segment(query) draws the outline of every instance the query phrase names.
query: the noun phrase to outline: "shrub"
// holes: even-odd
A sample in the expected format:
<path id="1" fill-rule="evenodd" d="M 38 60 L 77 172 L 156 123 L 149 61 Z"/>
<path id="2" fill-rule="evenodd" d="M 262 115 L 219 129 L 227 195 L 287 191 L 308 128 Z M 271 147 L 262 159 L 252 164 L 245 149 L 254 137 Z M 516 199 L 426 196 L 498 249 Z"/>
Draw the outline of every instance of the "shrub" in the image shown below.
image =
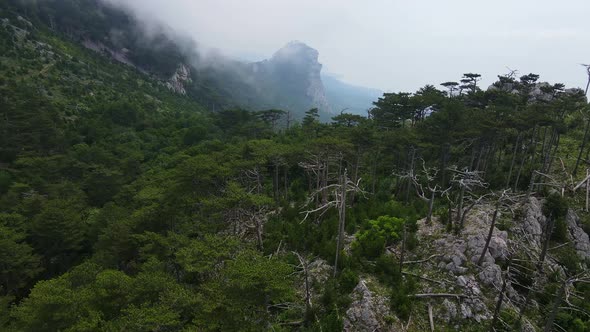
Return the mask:
<path id="1" fill-rule="evenodd" d="M 396 312 L 398 317 L 405 320 L 409 318 L 413 305 L 413 299 L 409 295 L 413 293 L 415 289 L 415 281 L 410 278 L 399 283 L 397 287 L 393 290 L 390 300 L 391 308 Z"/>
<path id="2" fill-rule="evenodd" d="M 359 232 L 355 241 L 352 246 L 353 252 L 359 255 L 370 259 L 375 258 L 382 254 L 386 245 L 389 245 L 400 238 L 400 233 L 403 228 L 404 220 L 398 218 L 387 216 L 381 216 L 374 220 L 369 220 L 369 225 L 367 229 Z"/>
<path id="3" fill-rule="evenodd" d="M 401 274 L 399 270 L 399 261 L 395 260 L 392 256 L 385 255 L 381 255 L 376 261 L 374 273 L 375 273 L 381 282 L 387 285 L 394 286 L 401 282 Z"/>
<path id="4" fill-rule="evenodd" d="M 359 282 L 359 278 L 357 274 L 357 273 L 350 269 L 346 268 L 341 272 L 341 273 L 339 277 L 339 285 L 341 292 L 345 293 L 349 293 L 353 291 L 356 286 Z"/>

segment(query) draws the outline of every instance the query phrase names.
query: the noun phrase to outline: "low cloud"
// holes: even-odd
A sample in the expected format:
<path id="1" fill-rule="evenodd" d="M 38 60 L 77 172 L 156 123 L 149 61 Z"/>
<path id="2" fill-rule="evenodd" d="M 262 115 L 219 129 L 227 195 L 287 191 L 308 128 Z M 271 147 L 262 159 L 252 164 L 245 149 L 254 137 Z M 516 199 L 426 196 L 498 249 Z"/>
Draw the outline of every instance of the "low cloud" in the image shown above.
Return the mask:
<path id="1" fill-rule="evenodd" d="M 523 73 L 536 72 L 545 80 L 562 82 L 570 86 L 581 86 L 587 78 L 577 63 L 590 61 L 590 44 L 582 38 L 590 28 L 586 15 L 590 10 L 590 3 L 586 0 L 565 0 L 558 3 L 547 0 L 536 0 L 479 2 L 470 0 L 426 1 L 377 0 L 369 2 L 328 0 L 324 1 L 300 0 L 296 1 L 256 0 L 249 1 L 233 0 L 105 0 L 131 9 L 142 22 L 162 22 L 178 35 L 186 35 L 197 41 L 200 52 L 210 62 L 220 57 L 259 59 L 269 57 L 280 47 L 291 40 L 300 40 L 317 49 L 325 69 L 352 83 L 389 90 L 412 91 L 425 84 L 459 79 L 464 72 L 479 72 L 484 76 L 483 84 L 489 84 L 508 67 L 518 69 Z"/>

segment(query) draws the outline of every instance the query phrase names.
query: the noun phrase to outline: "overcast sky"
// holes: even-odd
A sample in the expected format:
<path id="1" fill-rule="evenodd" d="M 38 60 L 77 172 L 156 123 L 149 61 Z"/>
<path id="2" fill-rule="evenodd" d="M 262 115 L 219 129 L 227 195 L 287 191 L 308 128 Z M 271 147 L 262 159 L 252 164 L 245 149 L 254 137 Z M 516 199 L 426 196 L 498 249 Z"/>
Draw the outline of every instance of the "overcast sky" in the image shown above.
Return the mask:
<path id="1" fill-rule="evenodd" d="M 317 49 L 326 72 L 335 74 L 347 82 L 388 91 L 413 91 L 428 83 L 435 84 L 452 80 L 458 81 L 464 72 L 482 73 L 484 86 L 490 84 L 498 75 L 509 71 L 506 67 L 519 70 L 519 74 L 536 73 L 541 75 L 541 80 L 565 83 L 569 87 L 585 85 L 586 75 L 580 64 L 590 62 L 590 0 L 411 0 L 364 0 L 111 0 L 125 3 L 134 8 L 144 17 L 151 17 L 162 21 L 179 32 L 189 34 L 203 47 L 217 49 L 226 55 L 256 60 L 269 57 L 279 48 L 291 40 L 300 40 Z"/>

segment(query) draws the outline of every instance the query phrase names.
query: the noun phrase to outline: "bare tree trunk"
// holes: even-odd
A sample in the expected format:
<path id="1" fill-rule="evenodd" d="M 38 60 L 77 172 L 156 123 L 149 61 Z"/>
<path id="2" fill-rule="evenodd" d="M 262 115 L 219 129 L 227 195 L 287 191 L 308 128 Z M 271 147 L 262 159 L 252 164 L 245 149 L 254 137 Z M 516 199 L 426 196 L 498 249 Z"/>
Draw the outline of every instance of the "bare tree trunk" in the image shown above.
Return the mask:
<path id="1" fill-rule="evenodd" d="M 256 232 L 258 244 L 258 246 L 261 251 L 264 249 L 263 244 L 263 225 L 261 220 L 256 220 Z"/>
<path id="2" fill-rule="evenodd" d="M 316 195 L 316 200 L 318 207 L 320 204 L 320 197 L 321 193 L 320 190 L 322 182 L 321 181 L 323 169 L 318 157 L 317 165 L 316 184 L 315 192 L 316 191 L 317 192 Z"/>
<path id="3" fill-rule="evenodd" d="M 503 281 L 499 296 L 496 305 L 493 318 L 490 327 L 489 331 L 491 332 L 495 331 L 495 326 L 499 317 L 500 312 L 504 297 L 504 294 L 506 290 L 508 277 L 509 277 L 509 272 L 511 261 L 512 260 L 509 260 L 507 266 L 506 272 Z"/>
<path id="4" fill-rule="evenodd" d="M 327 159 L 324 163 L 324 169 L 322 183 L 322 203 L 325 204 L 328 200 L 328 192 L 326 188 L 328 183 L 329 171 L 329 162 L 328 157 L 325 158 Z"/>
<path id="5" fill-rule="evenodd" d="M 448 158 L 448 152 L 450 148 L 450 144 L 446 143 L 443 148 L 442 158 L 441 163 L 442 164 L 441 171 L 442 172 L 441 177 L 441 187 L 445 188 L 446 186 L 446 170 Z"/>
<path id="6" fill-rule="evenodd" d="M 355 182 L 355 184 L 358 180 L 358 176 L 360 160 L 361 151 L 360 146 L 357 148 L 356 155 L 356 159 L 354 167 L 353 176 L 353 182 Z M 352 204 L 354 204 L 355 196 L 355 192 L 352 192 L 351 195 L 351 200 Z"/>
<path id="7" fill-rule="evenodd" d="M 466 218 L 468 214 L 478 202 L 477 200 L 474 200 L 465 211 L 462 212 L 461 218 L 458 225 L 457 232 L 459 233 L 464 227 L 464 223 Z"/>
<path id="8" fill-rule="evenodd" d="M 549 143 L 547 147 L 547 151 L 544 151 L 542 160 L 543 164 L 541 170 L 542 173 L 547 173 L 547 171 L 550 167 L 549 166 L 553 148 L 553 146 L 557 137 L 557 131 L 554 127 L 550 138 Z"/>
<path id="9" fill-rule="evenodd" d="M 495 157 L 495 165 L 502 165 L 502 164 L 504 161 L 504 157 L 507 155 L 504 149 L 502 147 L 504 146 L 501 144 L 494 146 L 494 154 L 497 154 L 497 157 Z"/>
<path id="10" fill-rule="evenodd" d="M 405 254 L 406 240 L 407 233 L 406 224 L 404 220 L 403 227 L 403 232 L 401 248 L 400 257 L 399 268 L 400 274 L 402 273 L 403 269 L 404 258 Z"/>
<path id="11" fill-rule="evenodd" d="M 305 321 L 308 322 L 310 321 L 313 306 L 312 304 L 311 289 L 309 279 L 309 272 L 307 260 L 302 257 L 299 253 L 295 252 L 294 253 L 298 258 L 304 273 L 305 298 Z"/>
<path id="12" fill-rule="evenodd" d="M 531 291 L 528 287 L 525 294 L 525 301 L 521 307 L 520 307 L 518 320 L 517 321 L 517 326 L 520 326 L 521 322 L 522 324 L 522 319 L 526 310 L 527 309 L 530 302 L 530 296 Z M 533 281 L 535 277 L 533 275 Z"/>
<path id="13" fill-rule="evenodd" d="M 537 141 L 538 132 L 537 129 L 537 125 L 535 125 L 533 129 L 533 134 L 531 140 L 531 144 L 532 148 L 530 160 L 531 166 L 531 168 L 533 168 L 535 164 L 535 157 Z"/>
<path id="14" fill-rule="evenodd" d="M 523 154 L 521 158 L 520 166 L 519 167 L 514 185 L 514 191 L 516 192 L 518 188 L 519 181 L 522 170 L 523 169 L 526 158 L 526 153 L 523 152 Z"/>
<path id="15" fill-rule="evenodd" d="M 448 224 L 449 222 L 448 228 L 452 230 L 453 226 L 453 215 L 452 204 L 450 200 L 449 199 L 448 206 Z"/>
<path id="16" fill-rule="evenodd" d="M 457 223 L 460 223 L 462 219 L 463 209 L 463 202 L 465 190 L 465 186 L 461 186 L 460 193 L 458 201 L 457 216 Z"/>
<path id="17" fill-rule="evenodd" d="M 474 171 L 473 166 L 474 161 L 475 163 L 475 159 L 476 151 L 474 146 L 472 150 L 471 148 L 471 160 L 469 162 L 469 169 L 470 171 Z"/>
<path id="18" fill-rule="evenodd" d="M 488 146 L 484 145 L 480 148 L 478 155 L 475 165 L 474 169 L 472 170 L 478 171 L 480 168 L 481 162 L 483 158 L 485 152 Z"/>
<path id="19" fill-rule="evenodd" d="M 428 310 L 429 320 L 430 328 L 431 332 L 434 332 L 435 330 L 434 322 L 433 317 L 433 313 L 432 306 L 429 302 L 428 306 Z"/>
<path id="20" fill-rule="evenodd" d="M 537 267 L 539 271 L 542 269 L 548 248 L 553 228 L 554 221 L 552 215 L 550 214 L 548 218 L 548 222 L 546 228 L 544 241 L 541 253 L 540 254 L 539 261 Z"/>
<path id="21" fill-rule="evenodd" d="M 533 189 L 537 175 L 537 170 L 533 170 L 531 176 L 529 186 L 527 193 L 527 197 L 530 197 L 533 191 Z"/>
<path id="22" fill-rule="evenodd" d="M 410 192 L 412 185 L 412 181 L 410 177 L 409 176 L 406 180 L 405 190 L 404 197 L 404 202 L 406 205 L 409 204 L 409 200 Z"/>
<path id="23" fill-rule="evenodd" d="M 551 153 L 548 166 L 546 170 L 546 173 L 550 173 L 551 168 L 553 163 L 553 160 L 556 154 L 557 150 L 559 146 L 560 138 L 560 134 L 558 133 L 556 133 L 556 142 L 552 153 Z"/>
<path id="24" fill-rule="evenodd" d="M 546 151 L 546 141 L 547 131 L 547 127 L 543 127 L 542 141 L 541 154 L 541 162 L 542 160 L 543 162 Z M 552 135 L 550 138 L 550 144 L 552 141 L 554 132 L 552 130 Z"/>
<path id="25" fill-rule="evenodd" d="M 346 201 L 347 187 L 346 189 L 347 181 L 347 172 L 346 169 L 341 177 L 341 189 L 339 207 L 339 224 L 337 244 L 335 259 L 334 268 L 334 277 L 336 277 L 338 269 L 338 262 L 340 253 L 342 249 L 344 238 L 346 210 Z"/>
<path id="26" fill-rule="evenodd" d="M 485 245 L 481 254 L 477 262 L 477 266 L 481 266 L 482 263 L 489 246 L 493 233 L 498 214 L 500 202 L 500 198 L 496 204 L 495 210 L 492 219 Z"/>
<path id="27" fill-rule="evenodd" d="M 586 123 L 585 133 L 583 139 L 575 166 L 572 173 L 575 177 L 576 176 L 578 167 L 580 162 L 583 151 L 585 148 L 590 127 L 590 118 Z M 589 82 L 590 84 L 590 79 Z"/>
<path id="28" fill-rule="evenodd" d="M 372 167 L 372 176 L 371 193 L 374 194 L 375 194 L 376 187 L 377 173 L 377 161 L 379 160 L 380 156 L 380 152 L 378 151 L 375 155 L 374 161 Z"/>
<path id="29" fill-rule="evenodd" d="M 427 223 L 431 223 L 432 216 L 433 210 L 434 201 L 436 192 L 436 189 L 433 189 L 431 193 L 431 197 L 430 197 L 427 217 L 426 221 Z"/>
<path id="30" fill-rule="evenodd" d="M 489 166 L 491 158 L 492 164 L 496 159 L 496 147 L 494 143 L 493 145 L 489 146 L 487 146 L 485 156 L 483 160 L 483 164 L 481 168 L 482 172 L 484 172 L 484 174 L 487 174 L 487 170 Z M 501 153 L 500 156 L 501 158 Z"/>
<path id="31" fill-rule="evenodd" d="M 288 174 L 289 166 L 286 164 L 285 163 L 284 170 L 284 194 L 285 200 L 288 200 L 289 193 L 288 186 Z"/>
<path id="32" fill-rule="evenodd" d="M 514 165 L 516 160 L 517 150 L 519 145 L 521 134 L 520 132 L 517 136 L 517 139 L 514 147 L 512 159 L 507 179 L 506 185 L 507 189 L 510 185 L 510 182 L 513 170 Z"/>
<path id="33" fill-rule="evenodd" d="M 279 166 L 278 162 L 275 162 L 274 168 L 273 185 L 273 195 L 276 201 L 277 200 L 278 201 L 280 193 L 279 184 Z"/>
<path id="34" fill-rule="evenodd" d="M 261 172 L 258 168 L 258 166 L 257 165 L 255 169 L 256 171 L 256 193 L 259 194 L 261 193 L 262 185 L 262 178 L 260 174 Z"/>
<path id="35" fill-rule="evenodd" d="M 544 332 L 549 332 L 553 330 L 553 324 L 557 314 L 558 309 L 563 297 L 567 283 L 565 281 L 559 289 L 554 301 L 552 310 L 547 320 L 546 324 L 544 328 Z"/>
<path id="36" fill-rule="evenodd" d="M 412 186 L 412 182 L 411 179 L 413 178 L 414 170 L 415 152 L 416 152 L 414 147 L 413 146 L 409 148 L 411 149 L 409 156 L 410 154 L 410 162 L 408 172 L 409 175 L 406 189 L 405 198 L 405 203 L 408 204 L 409 202 L 409 194 Z"/>

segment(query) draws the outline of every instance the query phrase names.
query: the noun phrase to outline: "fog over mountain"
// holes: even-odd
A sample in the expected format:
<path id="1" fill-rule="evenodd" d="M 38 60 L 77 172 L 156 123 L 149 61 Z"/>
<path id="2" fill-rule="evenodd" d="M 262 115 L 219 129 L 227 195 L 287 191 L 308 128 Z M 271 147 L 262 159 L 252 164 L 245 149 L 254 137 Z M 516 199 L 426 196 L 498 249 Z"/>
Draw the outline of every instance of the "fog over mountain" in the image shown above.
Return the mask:
<path id="1" fill-rule="evenodd" d="M 312 108 L 319 108 L 321 119 L 328 120 L 335 111 L 345 111 L 363 115 L 380 94 L 378 90 L 359 87 L 343 82 L 333 76 L 322 75 L 323 64 L 319 62 L 320 52 L 301 41 L 290 41 L 262 61 L 241 61 L 217 50 L 199 44 L 199 40 L 183 31 L 177 30 L 158 18 L 143 14 L 129 6 L 118 2 L 104 1 L 108 5 L 103 14 L 107 20 L 120 14 L 117 10 L 121 9 L 132 15 L 121 23 L 116 21 L 111 24 L 108 35 L 82 33 L 81 38 L 85 46 L 99 52 L 103 52 L 119 62 L 135 67 L 144 72 L 158 75 L 168 87 L 181 94 L 196 95 L 197 100 L 211 108 L 224 109 L 230 107 L 241 107 L 253 110 L 268 109 L 281 109 L 292 112 L 293 118 L 301 118 L 304 112 Z M 110 4 L 115 6 L 115 11 L 109 11 Z M 150 48 L 156 53 L 151 55 Z M 209 93 L 213 89 L 215 94 Z"/>
<path id="2" fill-rule="evenodd" d="M 350 1 L 275 1 L 265 0 L 245 1 L 227 0 L 223 1 L 157 0 L 110 0 L 131 7 L 143 18 L 156 18 L 193 37 L 206 49 L 215 48 L 228 55 L 255 54 L 262 58 L 268 57 L 290 40 L 301 40 L 318 50 L 325 70 L 335 73 L 345 81 L 357 85 L 378 88 L 385 91 L 412 91 L 429 83 L 457 80 L 466 72 L 482 73 L 482 83 L 487 86 L 495 80 L 498 73 L 509 72 L 506 67 L 519 70 L 520 74 L 537 73 L 545 80 L 562 82 L 568 86 L 581 86 L 585 84 L 585 74 L 578 63 L 586 63 L 590 48 L 586 35 L 590 25 L 586 17 L 590 9 L 590 2 L 582 0 L 568 0 L 557 2 L 545 0 L 501 1 L 482 3 L 464 0 L 443 1 L 378 1 L 369 3 Z"/>

